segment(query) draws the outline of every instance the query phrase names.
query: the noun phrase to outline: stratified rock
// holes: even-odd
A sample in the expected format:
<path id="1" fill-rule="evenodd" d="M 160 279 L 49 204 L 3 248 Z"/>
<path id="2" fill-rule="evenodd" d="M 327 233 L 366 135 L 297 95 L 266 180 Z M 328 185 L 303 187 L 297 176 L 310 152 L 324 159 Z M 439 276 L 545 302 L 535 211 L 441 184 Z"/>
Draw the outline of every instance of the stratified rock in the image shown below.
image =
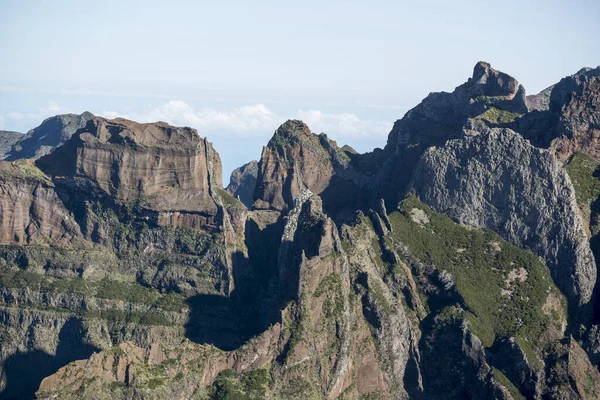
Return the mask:
<path id="1" fill-rule="evenodd" d="M 596 278 L 596 269 L 583 226 L 581 214 L 576 203 L 575 192 L 568 175 L 553 155 L 533 147 L 519 135 L 508 129 L 493 128 L 482 132 L 477 136 L 453 140 L 440 148 L 431 148 L 425 153 L 416 168 L 411 185 L 412 189 L 422 201 L 438 211 L 446 214 L 461 224 L 478 227 L 486 227 L 497 232 L 508 241 L 520 246 L 529 248 L 544 258 L 556 283 L 568 297 L 572 306 L 580 306 L 589 302 Z"/>
<path id="2" fill-rule="evenodd" d="M 12 147 L 24 137 L 22 133 L 10 131 L 0 131 L 0 160 L 4 159 L 8 154 Z"/>
<path id="3" fill-rule="evenodd" d="M 103 118 L 93 118 L 68 141 L 54 152 L 38 160 L 37 164 L 48 174 L 70 186 L 87 191 L 98 190 L 120 202 L 137 202 L 144 208 L 158 213 L 158 223 L 162 225 L 178 225 L 199 228 L 214 226 L 219 206 L 212 197 L 214 191 L 221 189 L 221 163 L 218 155 L 207 140 L 200 138 L 195 130 L 188 128 L 177 128 L 164 123 L 141 124 L 123 119 L 108 120 Z"/>
<path id="4" fill-rule="evenodd" d="M 32 158 L 36 159 L 48 154 L 55 148 L 60 146 L 64 143 L 78 130 L 86 126 L 87 122 L 93 118 L 93 113 L 85 112 L 80 115 L 74 114 L 67 114 L 54 116 L 44 120 L 40 126 L 31 130 L 17 143 L 12 148 L 7 154 L 6 160 L 11 161 L 23 158 Z"/>
<path id="5" fill-rule="evenodd" d="M 258 170 L 258 161 L 253 160 L 234 170 L 231 175 L 229 184 L 225 190 L 234 197 L 240 200 L 247 208 L 251 208 L 254 201 L 253 195 L 256 185 Z"/>
<path id="6" fill-rule="evenodd" d="M 51 242 L 68 246 L 74 239 L 81 238 L 81 233 L 71 214 L 64 206 L 62 202 L 55 193 L 53 182 L 28 160 L 20 160 L 14 163 L 0 162 L 0 243 L 30 244 Z"/>

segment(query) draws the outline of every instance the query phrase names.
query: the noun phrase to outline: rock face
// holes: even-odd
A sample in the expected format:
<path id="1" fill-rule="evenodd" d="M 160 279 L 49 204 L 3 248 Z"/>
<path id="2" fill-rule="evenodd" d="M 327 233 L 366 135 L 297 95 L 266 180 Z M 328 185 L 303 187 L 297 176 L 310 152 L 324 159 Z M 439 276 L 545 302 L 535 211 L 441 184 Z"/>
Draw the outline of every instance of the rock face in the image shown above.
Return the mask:
<path id="1" fill-rule="evenodd" d="M 554 85 L 545 89 L 539 93 L 535 95 L 531 95 L 526 97 L 526 101 L 527 105 L 529 111 L 548 111 L 550 104 L 550 98 Z"/>
<path id="2" fill-rule="evenodd" d="M 142 346 L 158 343 L 181 342 L 185 337 L 202 338 L 222 347 L 235 346 L 239 341 L 239 334 L 230 312 L 230 295 L 234 287 L 232 275 L 234 254 L 238 254 L 239 238 L 244 236 L 246 209 L 221 188 L 221 162 L 210 144 L 188 128 L 175 128 L 163 123 L 139 124 L 130 121 L 93 118 L 58 149 L 34 163 L 27 159 L 0 163 L 0 271 L 1 281 L 0 310 L 2 321 L 0 355 L 4 366 L 0 373 L 0 385 L 11 398 L 32 397 L 43 376 L 26 374 L 23 369 L 42 361 L 49 369 L 40 370 L 47 375 L 70 361 L 87 357 L 93 349 L 107 348 L 128 340 Z M 65 349 L 58 335 L 74 336 L 73 349 Z M 188 315 L 211 323 L 208 334 L 204 325 L 188 321 Z M 62 323 L 73 320 L 75 328 Z M 205 308 L 214 303 L 219 307 Z"/>
<path id="3" fill-rule="evenodd" d="M 478 227 L 486 227 L 500 233 L 506 240 L 523 247 L 529 248 L 544 258 L 555 280 L 574 305 L 583 305 L 590 301 L 596 278 L 594 260 L 590 250 L 572 185 L 568 175 L 559 162 L 549 153 L 535 148 L 519 135 L 511 130 L 494 128 L 483 132 L 478 136 L 452 140 L 442 147 L 429 149 L 423 156 L 416 168 L 411 186 L 418 197 L 437 211 L 445 213 L 462 224 Z"/>
<path id="4" fill-rule="evenodd" d="M 239 199 L 246 207 L 251 208 L 254 201 L 253 196 L 256 185 L 258 170 L 258 161 L 253 160 L 234 170 L 231 175 L 229 184 L 226 189 L 228 193 L 232 195 L 235 198 Z"/>
<path id="5" fill-rule="evenodd" d="M 594 69 L 585 68 L 573 75 L 563 79 L 558 83 L 538 95 L 536 102 L 540 102 L 544 106 L 537 109 L 534 105 L 533 109 L 541 111 L 526 115 L 515 122 L 513 126 L 527 138 L 537 147 L 550 148 L 560 160 L 566 160 L 577 152 L 584 153 L 600 161 L 600 113 L 597 108 L 600 103 L 600 66 Z"/>
<path id="6" fill-rule="evenodd" d="M 0 160 L 6 158 L 8 154 L 12 147 L 24 137 L 22 133 L 10 131 L 0 131 Z"/>
<path id="7" fill-rule="evenodd" d="M 78 130 L 84 127 L 91 118 L 95 117 L 91 113 L 85 112 L 80 115 L 74 114 L 67 114 L 54 116 L 44 120 L 40 126 L 30 131 L 16 143 L 12 146 L 11 150 L 7 153 L 6 160 L 11 161 L 23 158 L 32 158 L 36 159 L 47 154 L 64 143 Z"/>
<path id="8" fill-rule="evenodd" d="M 376 181 L 376 194 L 391 202 L 397 202 L 402 198 L 415 164 L 423 152 L 429 147 L 442 145 L 448 140 L 464 136 L 463 129 L 468 119 L 483 115 L 495 122 L 499 119 L 511 119 L 527 112 L 525 89 L 513 77 L 493 69 L 488 63 L 480 62 L 474 67 L 473 76 L 451 93 L 442 92 L 432 93 L 414 108 L 407 112 L 403 118 L 396 121 L 388 137 L 386 146 L 381 155 L 373 154 L 378 160 L 370 161 L 380 165 Z"/>
<path id="9" fill-rule="evenodd" d="M 137 202 L 144 208 L 158 213 L 156 217 L 159 224 L 187 226 L 197 228 L 214 226 L 219 207 L 211 195 L 221 188 L 221 165 L 219 157 L 209 142 L 199 137 L 196 131 L 189 128 L 175 128 L 163 123 L 149 124 L 140 124 L 122 119 L 112 120 L 93 118 L 64 145 L 51 154 L 40 159 L 37 163 L 43 171 L 71 186 L 99 191 L 121 202 Z M 68 162 L 60 162 L 61 158 Z"/>
<path id="10" fill-rule="evenodd" d="M 297 120 L 289 120 L 278 128 L 266 147 L 264 147 L 258 167 L 257 185 L 254 194 L 254 208 L 282 211 L 293 207 L 293 201 L 303 191 L 307 189 L 319 195 L 323 200 L 325 210 L 336 218 L 339 214 L 351 213 L 369 196 L 359 189 L 366 184 L 366 178 L 351 165 L 350 153 L 338 148 L 337 144 L 324 134 L 316 135 L 302 122 Z"/>
<path id="11" fill-rule="evenodd" d="M 40 171 L 29 161 L 22 160 L 14 163 L 0 162 L 0 243 L 28 244 L 53 242 L 67 245 L 81 236 L 79 229 L 68 210 L 64 206 L 55 192 L 53 182 Z"/>

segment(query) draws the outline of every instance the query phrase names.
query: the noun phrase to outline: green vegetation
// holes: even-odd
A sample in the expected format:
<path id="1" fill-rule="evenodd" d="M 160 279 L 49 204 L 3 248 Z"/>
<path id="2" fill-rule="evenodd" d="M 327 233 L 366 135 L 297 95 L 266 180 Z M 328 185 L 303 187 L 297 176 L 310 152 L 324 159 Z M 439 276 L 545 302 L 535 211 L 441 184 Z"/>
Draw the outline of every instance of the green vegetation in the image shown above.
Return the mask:
<path id="1" fill-rule="evenodd" d="M 445 275 L 462 298 L 464 308 L 468 311 L 465 316 L 475 334 L 479 336 L 486 346 L 491 346 L 496 338 L 518 335 L 535 343 L 548 324 L 550 318 L 542 312 L 541 308 L 547 297 L 549 289 L 558 292 L 545 268 L 537 257 L 530 252 L 507 243 L 495 233 L 488 230 L 467 228 L 454 223 L 449 217 L 434 212 L 411 196 L 401 202 L 404 213 L 394 212 L 389 216 L 394 230 L 394 238 L 408 247 L 412 257 L 424 263 L 436 266 L 437 270 Z M 414 208 L 422 209 L 431 221 L 423 225 L 413 222 L 409 212 Z"/>
<path id="2" fill-rule="evenodd" d="M 174 293 L 162 294 L 157 291 L 138 284 L 115 281 L 104 279 L 98 282 L 87 281 L 81 278 L 55 278 L 33 272 L 21 270 L 11 271 L 0 271 L 0 287 L 4 288 L 33 290 L 43 293 L 76 294 L 99 298 L 109 299 L 147 306 L 149 310 L 145 312 L 135 311 L 124 311 L 112 309 L 104 310 L 56 309 L 58 311 L 81 313 L 88 318 L 99 318 L 121 323 L 137 323 L 147 325 L 171 325 L 170 321 L 157 311 L 181 311 L 185 306 L 185 297 Z M 50 310 L 50 308 L 40 305 L 41 308 Z"/>
<path id="3" fill-rule="evenodd" d="M 221 372 L 214 381 L 211 392 L 209 396 L 210 400 L 243 400 L 264 399 L 268 388 L 271 382 L 271 378 L 269 372 L 265 369 L 258 369 L 243 374 L 239 374 L 232 370 L 228 369 Z"/>
<path id="4" fill-rule="evenodd" d="M 52 186 L 53 184 L 50 178 L 39 169 L 35 165 L 31 160 L 21 159 L 10 163 L 3 163 L 0 167 L 0 177 L 10 179 L 25 179 L 37 181 Z"/>
<path id="5" fill-rule="evenodd" d="M 224 207 L 228 209 L 231 208 L 245 208 L 245 206 L 240 201 L 229 194 L 229 193 L 222 189 L 218 188 L 216 188 L 217 193 L 218 193 L 221 198 Z"/>
<path id="6" fill-rule="evenodd" d="M 12 288 L 38 290 L 41 292 L 72 293 L 87 294 L 90 290 L 90 283 L 80 278 L 74 278 L 54 279 L 41 274 L 22 270 L 15 271 L 0 271 L 0 287 L 7 288 Z"/>
<path id="7" fill-rule="evenodd" d="M 288 380 L 281 389 L 280 394 L 282 399 L 316 399 L 321 398 L 316 392 L 315 388 L 306 380 L 300 377 L 299 377 Z"/>
<path id="8" fill-rule="evenodd" d="M 498 369 L 494 367 L 492 367 L 494 373 L 494 377 L 498 383 L 507 389 L 515 400 L 525 400 L 525 398 L 509 379 Z"/>
<path id="9" fill-rule="evenodd" d="M 150 305 L 154 303 L 160 295 L 157 291 L 137 284 L 115 281 L 104 279 L 101 281 L 93 284 L 96 289 L 95 297 L 101 298 L 119 300 L 132 303 L 138 303 L 148 305 Z"/>
<path id="10" fill-rule="evenodd" d="M 319 284 L 313 295 L 316 297 L 327 296 L 325 303 L 325 317 L 329 318 L 342 315 L 343 309 L 343 295 L 341 277 L 337 274 L 334 273 L 324 278 Z"/>
<path id="11" fill-rule="evenodd" d="M 580 153 L 576 153 L 571 158 L 566 166 L 568 172 L 575 190 L 578 203 L 582 209 L 587 209 L 591 203 L 600 197 L 600 164 L 587 155 Z"/>
<path id="12" fill-rule="evenodd" d="M 494 107 L 490 107 L 490 108 L 480 115 L 479 117 L 487 120 L 494 123 L 507 123 L 511 122 L 522 115 L 522 114 L 517 113 L 499 109 Z"/>

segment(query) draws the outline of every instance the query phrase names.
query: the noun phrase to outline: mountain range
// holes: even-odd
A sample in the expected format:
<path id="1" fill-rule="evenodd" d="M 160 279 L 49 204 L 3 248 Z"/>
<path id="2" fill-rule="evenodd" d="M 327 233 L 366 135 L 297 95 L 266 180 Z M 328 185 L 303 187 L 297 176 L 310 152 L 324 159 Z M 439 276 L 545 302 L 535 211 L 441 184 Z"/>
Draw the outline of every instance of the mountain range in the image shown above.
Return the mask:
<path id="1" fill-rule="evenodd" d="M 296 120 L 284 121 L 263 149 L 260 158 L 233 171 L 228 188 L 223 186 L 221 160 L 212 145 L 192 128 L 99 117 L 89 113 L 51 116 L 26 134 L 0 131 L 0 270 L 0 398 L 13 399 L 549 399 L 600 399 L 600 305 L 597 282 L 600 238 L 600 68 L 585 68 L 531 97 L 515 78 L 480 61 L 469 78 L 451 93 L 432 93 L 395 123 L 384 148 L 361 154 Z"/>

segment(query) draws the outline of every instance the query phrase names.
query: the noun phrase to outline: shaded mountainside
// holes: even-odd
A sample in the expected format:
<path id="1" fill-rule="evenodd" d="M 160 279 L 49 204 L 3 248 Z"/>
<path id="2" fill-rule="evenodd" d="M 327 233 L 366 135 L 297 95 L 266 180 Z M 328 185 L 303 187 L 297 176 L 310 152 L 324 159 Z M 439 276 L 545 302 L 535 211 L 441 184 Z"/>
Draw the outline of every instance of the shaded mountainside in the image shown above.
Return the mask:
<path id="1" fill-rule="evenodd" d="M 10 131 L 6 131 L 0 130 L 0 160 L 6 158 L 8 154 L 12 147 L 24 137 L 22 133 Z"/>
<path id="2" fill-rule="evenodd" d="M 77 130 L 85 126 L 90 119 L 94 117 L 91 113 L 85 112 L 80 115 L 74 114 L 67 114 L 54 116 L 44 120 L 40 126 L 31 130 L 17 142 L 13 144 L 12 148 L 6 154 L 6 160 L 11 161 L 23 158 L 31 158 L 36 159 L 51 152 L 52 150 L 66 142 Z"/>
<path id="3" fill-rule="evenodd" d="M 254 160 L 234 170 L 231 175 L 229 184 L 226 189 L 228 193 L 232 195 L 235 198 L 239 199 L 246 207 L 251 208 L 254 201 L 253 199 L 253 195 L 256 185 L 258 170 L 258 162 Z"/>
<path id="4" fill-rule="evenodd" d="M 482 62 L 477 64 L 470 79 L 450 93 L 432 93 L 394 125 L 386 147 L 363 155 L 311 130 L 302 121 L 291 120 L 278 127 L 259 159 L 235 170 L 226 191 L 221 185 L 221 162 L 211 144 L 193 129 L 90 116 L 50 118 L 29 134 L 63 139 L 45 153 L 0 163 L 0 398 L 139 399 L 566 399 L 600 397 L 600 343 L 596 286 L 599 226 L 600 170 L 593 143 L 598 91 L 593 70 L 583 70 L 536 96 L 530 97 L 515 79 Z M 548 136 L 572 143 L 566 153 Z"/>

